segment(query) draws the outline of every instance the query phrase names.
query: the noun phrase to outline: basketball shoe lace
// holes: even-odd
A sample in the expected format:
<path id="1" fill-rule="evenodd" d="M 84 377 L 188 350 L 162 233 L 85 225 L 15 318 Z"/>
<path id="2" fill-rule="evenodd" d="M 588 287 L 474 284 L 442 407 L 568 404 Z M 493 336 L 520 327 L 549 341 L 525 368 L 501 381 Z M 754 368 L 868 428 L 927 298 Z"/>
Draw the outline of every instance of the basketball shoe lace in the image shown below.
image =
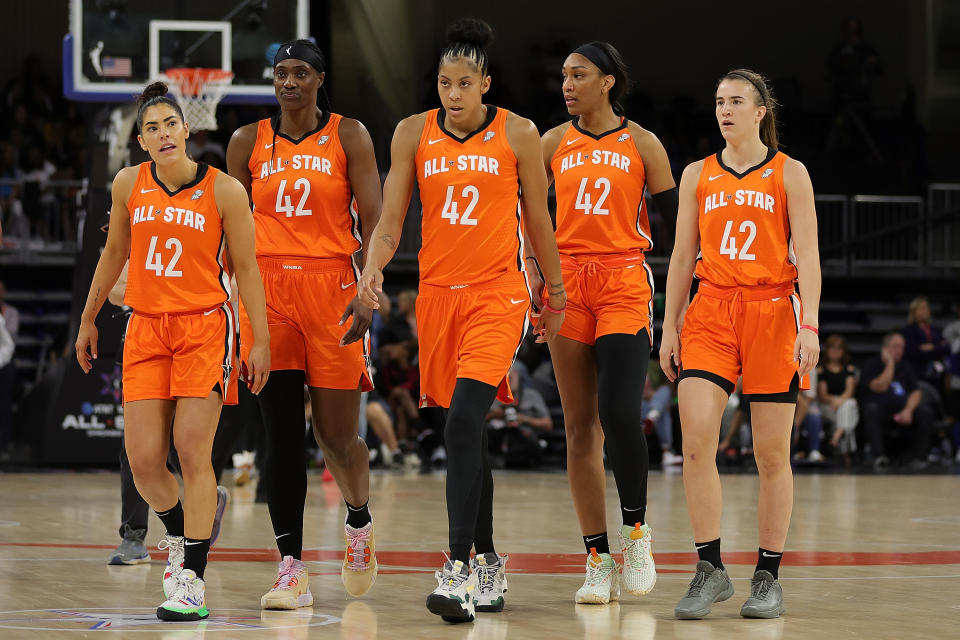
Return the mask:
<path id="1" fill-rule="evenodd" d="M 350 570 L 357 571 L 363 571 L 367 569 L 370 563 L 370 551 L 368 545 L 370 535 L 372 531 L 372 527 L 365 527 L 360 529 L 347 529 L 346 531 L 349 541 L 347 552 L 349 561 L 348 566 Z"/>
<path id="2" fill-rule="evenodd" d="M 446 561 L 442 569 L 435 572 L 435 577 L 438 582 L 438 588 L 446 592 L 453 593 L 469 579 L 469 573 L 465 574 L 456 568 L 456 565 L 444 551 Z"/>
<path id="3" fill-rule="evenodd" d="M 278 578 L 273 588 L 274 590 L 279 589 L 286 589 L 291 588 L 290 582 L 295 579 L 302 569 L 302 563 L 297 563 L 296 559 L 291 556 L 287 556 L 281 562 L 278 569 Z"/>
<path id="4" fill-rule="evenodd" d="M 702 571 L 698 571 L 688 587 L 687 597 L 695 597 L 699 596 L 705 584 L 707 577 L 707 573 Z"/>
<path id="5" fill-rule="evenodd" d="M 751 586 L 751 597 L 756 598 L 761 600 L 765 599 L 773 583 L 772 581 L 762 580 L 754 581 Z"/>
<path id="6" fill-rule="evenodd" d="M 632 539 L 628 537 L 624 539 L 624 544 L 628 561 L 631 565 L 639 570 L 646 569 L 650 552 L 648 548 L 651 541 L 651 537 L 645 537 L 637 539 Z"/>
<path id="7" fill-rule="evenodd" d="M 496 580 L 500 567 L 497 565 L 478 564 L 474 566 L 478 579 L 480 593 L 485 594 L 493 592 L 496 587 Z"/>
<path id="8" fill-rule="evenodd" d="M 592 587 L 600 586 L 609 579 L 611 573 L 617 569 L 615 563 L 610 566 L 606 566 L 598 556 L 595 558 L 591 557 L 587 564 L 586 584 Z"/>

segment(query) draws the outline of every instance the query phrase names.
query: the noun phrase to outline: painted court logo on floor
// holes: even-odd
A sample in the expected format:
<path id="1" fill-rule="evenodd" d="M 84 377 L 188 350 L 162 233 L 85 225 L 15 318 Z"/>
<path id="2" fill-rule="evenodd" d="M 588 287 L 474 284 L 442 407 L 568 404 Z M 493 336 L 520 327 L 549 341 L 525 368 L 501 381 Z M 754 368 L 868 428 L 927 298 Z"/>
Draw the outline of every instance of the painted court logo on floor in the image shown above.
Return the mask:
<path id="1" fill-rule="evenodd" d="M 155 610 L 142 608 L 71 608 L 67 609 L 41 609 L 0 611 L 0 629 L 10 629 L 40 631 L 116 631 L 125 633 L 166 631 L 187 632 L 198 629 L 207 632 L 238 632 L 290 629 L 304 629 L 341 623 L 339 617 L 307 609 L 281 613 L 248 609 L 218 609 L 206 620 L 199 622 L 164 622 L 157 619 Z"/>

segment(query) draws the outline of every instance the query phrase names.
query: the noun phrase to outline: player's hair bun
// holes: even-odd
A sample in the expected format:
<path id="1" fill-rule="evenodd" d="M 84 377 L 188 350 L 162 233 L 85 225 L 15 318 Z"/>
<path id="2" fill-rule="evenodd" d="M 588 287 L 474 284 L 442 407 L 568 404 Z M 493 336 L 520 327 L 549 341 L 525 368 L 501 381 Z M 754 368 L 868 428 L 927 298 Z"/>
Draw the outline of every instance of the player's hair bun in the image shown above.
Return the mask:
<path id="1" fill-rule="evenodd" d="M 488 23 L 481 19 L 475 18 L 461 18 L 449 24 L 446 31 L 446 37 L 448 42 L 452 44 L 456 44 L 460 43 L 469 44 L 479 48 L 484 49 L 492 43 L 494 36 L 494 32 L 492 28 Z"/>
<path id="2" fill-rule="evenodd" d="M 137 97 L 137 103 L 139 107 L 154 98 L 168 95 L 168 88 L 167 84 L 161 81 L 157 81 L 147 86 L 139 96 Z"/>

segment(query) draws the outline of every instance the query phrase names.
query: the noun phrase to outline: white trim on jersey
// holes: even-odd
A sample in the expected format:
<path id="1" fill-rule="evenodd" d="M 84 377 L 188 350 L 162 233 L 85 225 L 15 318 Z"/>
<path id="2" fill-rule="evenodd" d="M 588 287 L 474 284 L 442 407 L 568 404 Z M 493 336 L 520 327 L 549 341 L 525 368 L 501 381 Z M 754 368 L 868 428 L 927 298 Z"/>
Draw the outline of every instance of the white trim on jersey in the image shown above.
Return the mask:
<path id="1" fill-rule="evenodd" d="M 788 238 L 788 259 L 790 263 L 796 266 L 797 262 L 792 235 L 792 232 Z"/>
<path id="2" fill-rule="evenodd" d="M 638 234 L 647 241 L 649 245 L 648 250 L 653 248 L 654 244 L 652 238 L 644 233 L 642 229 L 640 224 L 641 220 L 642 210 L 646 199 L 642 196 L 640 203 L 637 210 L 636 227 Z M 646 188 L 643 193 L 646 194 Z"/>
<path id="3" fill-rule="evenodd" d="M 790 295 L 791 304 L 792 304 L 794 313 L 796 329 L 798 334 L 800 327 L 800 310 L 801 304 L 798 296 L 795 293 Z"/>
<path id="4" fill-rule="evenodd" d="M 360 232 L 360 222 L 358 209 L 357 207 L 355 195 L 351 195 L 351 199 L 348 207 L 348 211 L 351 218 L 351 234 L 358 243 L 362 245 L 362 238 Z"/>
<path id="5" fill-rule="evenodd" d="M 220 269 L 220 283 L 227 297 L 228 303 L 232 296 L 231 293 L 231 281 L 230 276 L 226 270 L 223 258 L 226 247 L 225 235 L 226 235 L 225 231 L 221 229 L 221 235 L 220 246 L 217 253 L 217 263 Z"/>
<path id="6" fill-rule="evenodd" d="M 653 302 L 655 290 L 655 285 L 653 273 L 648 263 L 644 260 L 643 265 L 642 265 L 646 272 L 648 283 L 650 290 L 650 295 L 648 303 L 648 317 L 649 325 L 648 330 L 651 335 L 648 336 L 651 344 L 651 350 L 653 343 Z"/>
<path id="7" fill-rule="evenodd" d="M 233 369 L 233 364 L 235 356 L 235 350 L 237 342 L 237 326 L 233 308 L 228 300 L 220 306 L 224 314 L 227 325 L 225 339 L 225 345 L 224 358 L 221 363 L 224 373 L 222 387 L 223 398 L 226 398 L 227 388 Z"/>
<path id="8" fill-rule="evenodd" d="M 362 350 L 364 361 L 364 365 L 370 382 L 372 386 L 374 375 L 371 354 L 371 335 L 369 327 L 362 339 Z M 350 260 L 357 287 L 360 279 L 361 272 L 355 261 L 354 256 L 351 256 Z"/>
<path id="9" fill-rule="evenodd" d="M 518 191 L 518 200 L 516 208 L 517 224 L 517 233 L 519 245 L 518 254 L 518 263 L 520 272 L 525 275 L 526 271 L 525 264 L 525 249 L 523 232 L 522 227 L 522 215 L 521 202 Z"/>

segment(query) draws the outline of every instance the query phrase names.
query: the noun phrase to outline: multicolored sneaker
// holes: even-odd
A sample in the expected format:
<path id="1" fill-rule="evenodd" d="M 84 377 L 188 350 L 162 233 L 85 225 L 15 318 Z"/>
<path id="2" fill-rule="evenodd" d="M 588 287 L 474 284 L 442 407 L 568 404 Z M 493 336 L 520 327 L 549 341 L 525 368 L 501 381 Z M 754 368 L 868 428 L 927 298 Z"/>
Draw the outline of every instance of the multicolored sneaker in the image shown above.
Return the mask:
<path id="1" fill-rule="evenodd" d="M 584 585 L 576 592 L 575 602 L 579 604 L 606 604 L 610 602 L 619 600 L 620 592 L 620 575 L 619 566 L 609 553 L 598 554 L 595 548 L 591 548 L 586 561 L 586 573 Z"/>
<path id="2" fill-rule="evenodd" d="M 166 535 L 165 538 L 158 543 L 158 549 L 161 550 L 167 549 L 168 553 L 167 565 L 163 575 L 163 590 L 165 598 L 169 598 L 177 586 L 179 575 L 183 569 L 184 553 L 184 537 Z"/>
<path id="3" fill-rule="evenodd" d="M 651 592 L 656 582 L 657 578 L 654 559 L 652 553 L 652 530 L 649 525 L 637 523 L 634 527 L 623 525 L 618 533 L 623 557 L 622 581 L 625 588 L 631 595 L 642 596 Z"/>
<path id="4" fill-rule="evenodd" d="M 492 552 L 477 555 L 471 560 L 470 569 L 476 575 L 478 587 L 475 593 L 475 610 L 483 612 L 501 612 L 504 607 L 504 594 L 508 587 L 505 572 L 505 566 L 508 558 L 507 554 L 502 556 Z"/>
<path id="5" fill-rule="evenodd" d="M 222 526 L 222 520 L 224 513 L 229 501 L 229 494 L 226 488 L 217 485 L 217 505 L 210 538 L 210 548 L 214 546 L 220 535 Z"/>
<path id="6" fill-rule="evenodd" d="M 347 592 L 354 597 L 362 596 L 373 586 L 378 573 L 373 532 L 373 523 L 371 522 L 361 528 L 357 529 L 345 524 L 344 529 L 346 548 L 341 574 L 342 581 Z"/>
<path id="7" fill-rule="evenodd" d="M 113 565 L 133 565 L 150 562 L 150 557 L 144 542 L 146 534 L 146 529 L 132 529 L 126 524 L 124 530 L 123 539 L 119 546 L 112 552 L 108 560 L 108 564 Z"/>
<path id="8" fill-rule="evenodd" d="M 474 597 L 477 586 L 477 578 L 475 573 L 470 573 L 468 567 L 460 560 L 453 562 L 448 559 L 441 570 L 435 571 L 435 577 L 438 582 L 438 587 L 427 597 L 426 604 L 430 612 L 441 616 L 444 621 L 454 623 L 474 621 L 475 617 L 475 602 Z"/>
<path id="9" fill-rule="evenodd" d="M 205 585 L 204 580 L 196 576 L 195 571 L 188 569 L 184 569 L 179 573 L 176 586 L 165 602 L 160 605 L 157 610 L 157 616 L 160 620 L 169 621 L 198 621 L 209 617 L 209 612 L 205 605 Z"/>
<path id="10" fill-rule="evenodd" d="M 313 597 L 309 587 L 309 577 L 307 568 L 303 562 L 290 556 L 284 556 L 278 568 L 278 577 L 273 587 L 261 599 L 261 608 L 266 609 L 294 610 L 298 608 L 313 606 Z"/>

